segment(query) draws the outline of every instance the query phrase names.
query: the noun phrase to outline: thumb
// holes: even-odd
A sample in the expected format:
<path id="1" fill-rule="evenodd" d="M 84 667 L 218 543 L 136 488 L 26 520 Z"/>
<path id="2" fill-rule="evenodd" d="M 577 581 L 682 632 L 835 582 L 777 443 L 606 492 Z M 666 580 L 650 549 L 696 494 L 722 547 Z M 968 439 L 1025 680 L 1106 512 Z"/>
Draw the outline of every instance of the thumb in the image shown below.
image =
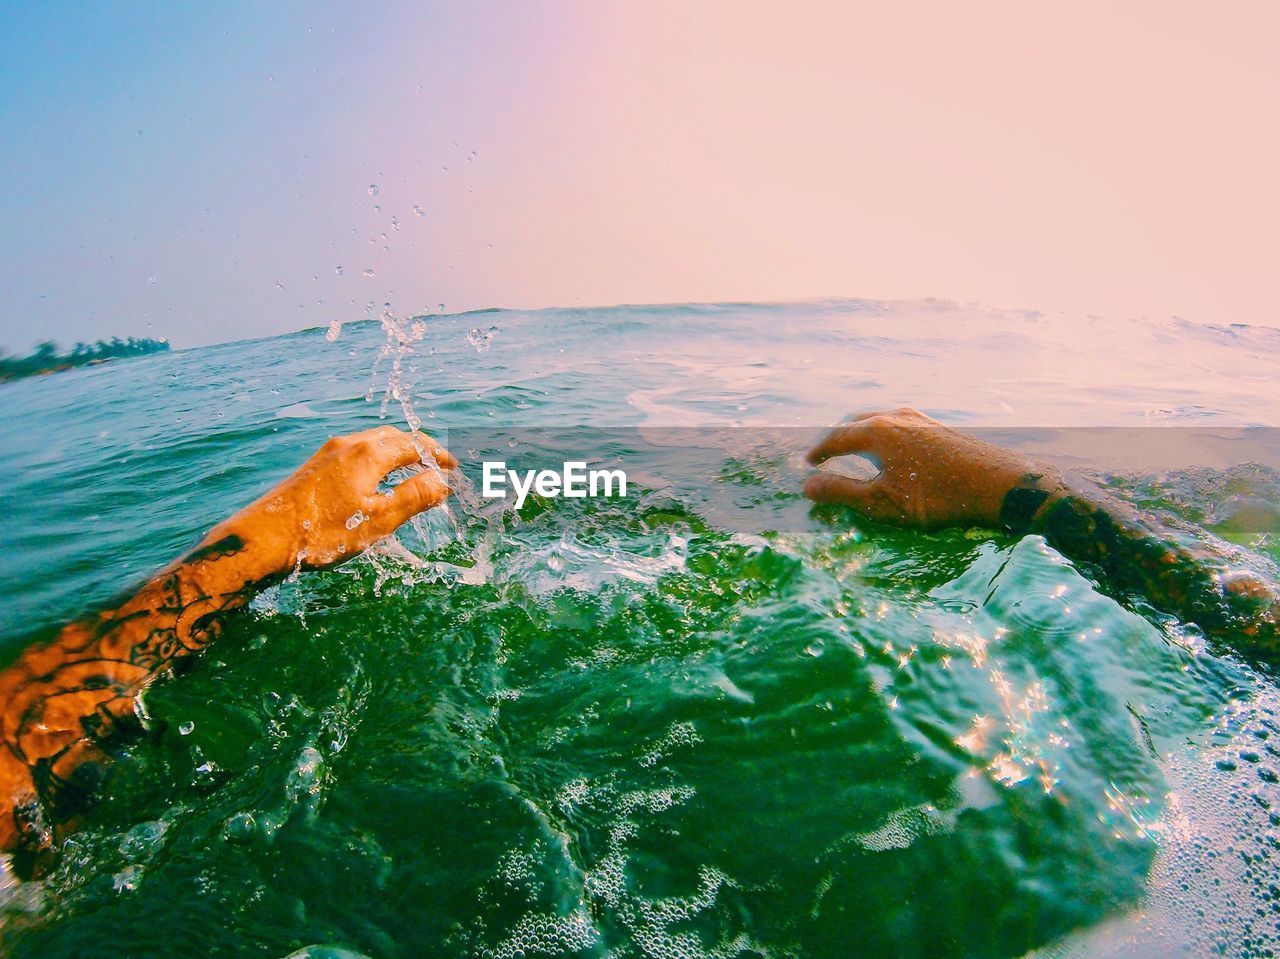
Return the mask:
<path id="1" fill-rule="evenodd" d="M 450 489 L 441 477 L 434 471 L 426 471 L 410 477 L 393 489 L 387 499 L 385 510 L 387 521 L 394 524 L 393 528 L 397 527 L 415 515 L 433 507 L 444 501 L 450 493 Z"/>

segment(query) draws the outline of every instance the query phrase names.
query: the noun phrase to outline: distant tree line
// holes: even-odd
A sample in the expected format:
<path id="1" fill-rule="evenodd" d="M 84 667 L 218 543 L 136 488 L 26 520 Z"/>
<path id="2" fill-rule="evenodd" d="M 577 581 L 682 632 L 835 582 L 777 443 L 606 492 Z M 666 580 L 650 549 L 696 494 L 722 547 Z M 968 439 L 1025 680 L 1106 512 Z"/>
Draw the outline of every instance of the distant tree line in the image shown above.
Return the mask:
<path id="1" fill-rule="evenodd" d="M 0 381 L 4 381 L 100 363 L 117 358 L 138 356 L 167 351 L 171 348 L 167 341 L 148 338 L 126 338 L 113 337 L 110 341 L 100 340 L 93 344 L 79 342 L 67 352 L 61 352 L 57 344 L 51 340 L 38 344 L 32 353 L 24 357 L 10 356 L 0 349 Z"/>

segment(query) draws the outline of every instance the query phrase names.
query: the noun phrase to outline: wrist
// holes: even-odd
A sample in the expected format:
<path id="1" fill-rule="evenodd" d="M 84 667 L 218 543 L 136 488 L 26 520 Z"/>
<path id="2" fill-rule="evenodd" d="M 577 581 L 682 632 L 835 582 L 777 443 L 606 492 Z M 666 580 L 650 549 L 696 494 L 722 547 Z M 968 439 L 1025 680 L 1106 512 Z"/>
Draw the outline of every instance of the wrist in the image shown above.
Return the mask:
<path id="1" fill-rule="evenodd" d="M 215 526 L 194 550 L 183 559 L 183 564 L 190 567 L 199 580 L 209 580 L 220 589 L 237 589 L 245 585 L 287 574 L 296 564 L 301 538 L 292 536 L 286 528 L 273 529 L 269 524 L 248 521 L 240 516 L 235 516 Z"/>
<path id="2" fill-rule="evenodd" d="M 1015 476 L 1005 487 L 995 519 L 998 528 L 1012 535 L 1021 536 L 1033 531 L 1039 519 L 1066 491 L 1066 486 L 1061 476 L 1055 471 L 1039 464 L 1032 464 L 1029 469 Z"/>

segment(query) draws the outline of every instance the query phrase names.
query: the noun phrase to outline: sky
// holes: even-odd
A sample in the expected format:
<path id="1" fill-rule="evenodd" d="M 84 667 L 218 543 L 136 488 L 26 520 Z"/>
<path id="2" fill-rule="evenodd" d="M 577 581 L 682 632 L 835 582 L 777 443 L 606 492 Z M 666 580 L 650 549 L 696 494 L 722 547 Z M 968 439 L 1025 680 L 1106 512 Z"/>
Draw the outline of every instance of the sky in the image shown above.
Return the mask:
<path id="1" fill-rule="evenodd" d="M 0 2 L 0 347 L 149 334 L 183 348 L 362 318 L 390 303 L 400 314 L 481 308 L 854 297 L 935 297 L 1072 315 L 1145 316 L 1280 325 L 1273 294 L 1280 220 L 1279 7 L 1272 3 L 1041 3 L 461 2 L 170 4 Z"/>

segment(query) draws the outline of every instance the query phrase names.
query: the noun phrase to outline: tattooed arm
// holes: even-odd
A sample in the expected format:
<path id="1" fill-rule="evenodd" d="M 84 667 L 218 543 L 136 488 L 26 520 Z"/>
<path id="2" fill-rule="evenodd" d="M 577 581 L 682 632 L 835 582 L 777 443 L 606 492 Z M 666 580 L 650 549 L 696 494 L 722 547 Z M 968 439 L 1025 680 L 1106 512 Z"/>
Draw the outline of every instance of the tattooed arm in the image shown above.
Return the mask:
<path id="1" fill-rule="evenodd" d="M 811 499 L 853 506 L 872 518 L 930 529 L 956 525 L 983 525 L 1016 533 L 1040 533 L 1065 556 L 1098 569 L 1114 588 L 1142 592 L 1155 605 L 1201 627 L 1210 635 L 1229 639 L 1256 652 L 1280 653 L 1280 591 L 1252 572 L 1231 569 L 1226 557 L 1134 510 L 1097 487 L 945 426 L 914 410 L 904 409 L 864 415 L 830 433 L 808 455 L 815 466 L 833 457 L 856 453 L 878 460 L 881 475 L 864 482 L 826 471 L 808 479 L 804 490 Z"/>
<path id="2" fill-rule="evenodd" d="M 424 434 L 408 434 L 389 426 L 327 441 L 299 470 L 254 503 L 213 529 L 195 550 L 164 569 L 116 607 L 65 627 L 50 643 L 27 649 L 0 678 L 0 850 L 31 854 L 49 847 L 56 829 L 71 821 L 87 804 L 103 775 L 108 747 L 122 729 L 137 727 L 140 691 L 180 659 L 200 652 L 219 632 L 223 614 L 249 602 L 256 593 L 294 570 L 330 567 L 349 559 L 418 513 L 440 503 L 449 492 L 435 464 L 450 470 L 458 463 Z M 383 495 L 378 483 L 391 471 L 424 463 L 429 465 Z"/>

